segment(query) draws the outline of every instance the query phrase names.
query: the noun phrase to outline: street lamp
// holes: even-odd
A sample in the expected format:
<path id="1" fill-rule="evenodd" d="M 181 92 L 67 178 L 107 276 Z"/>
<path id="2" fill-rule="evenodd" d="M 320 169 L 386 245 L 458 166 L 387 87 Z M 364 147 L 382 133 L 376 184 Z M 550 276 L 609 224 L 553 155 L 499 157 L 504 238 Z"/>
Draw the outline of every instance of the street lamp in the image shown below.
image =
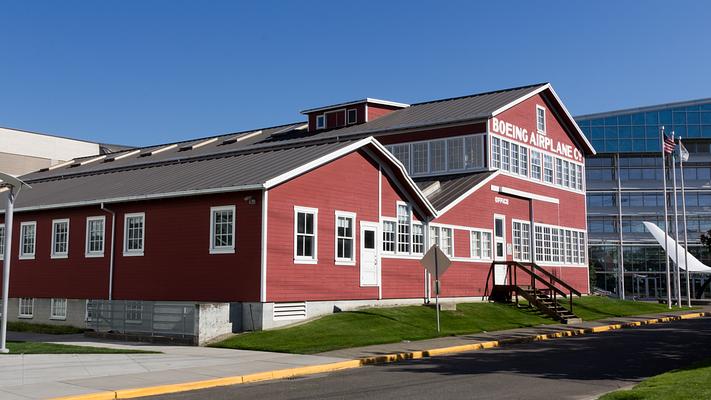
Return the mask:
<path id="1" fill-rule="evenodd" d="M 7 196 L 5 210 L 5 228 L 4 243 L 0 244 L 4 246 L 3 259 L 2 306 L 2 321 L 0 324 L 0 353 L 10 353 L 6 346 L 8 309 L 10 269 L 12 234 L 13 210 L 14 202 L 21 189 L 25 187 L 32 188 L 19 179 L 7 174 L 0 172 L 0 191 L 7 191 Z"/>

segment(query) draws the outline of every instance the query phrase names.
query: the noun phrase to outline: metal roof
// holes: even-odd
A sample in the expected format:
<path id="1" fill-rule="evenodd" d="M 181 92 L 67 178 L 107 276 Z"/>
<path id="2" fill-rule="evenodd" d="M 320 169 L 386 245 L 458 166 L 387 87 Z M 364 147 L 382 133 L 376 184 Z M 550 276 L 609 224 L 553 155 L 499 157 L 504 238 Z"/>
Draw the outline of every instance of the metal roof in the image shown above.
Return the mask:
<path id="1" fill-rule="evenodd" d="M 415 179 L 417 186 L 422 190 L 426 189 L 437 182 L 439 183 L 439 188 L 428 195 L 427 198 L 430 202 L 438 211 L 442 210 L 450 204 L 458 199 L 468 191 L 497 171 L 482 171 L 482 172 L 423 178 Z"/>
<path id="2" fill-rule="evenodd" d="M 596 113 L 575 116 L 574 119 L 583 121 L 586 120 L 627 114 L 631 114 L 641 112 L 648 112 L 664 110 L 672 108 L 687 107 L 711 103 L 711 98 L 666 103 L 648 106 L 636 107 Z"/>

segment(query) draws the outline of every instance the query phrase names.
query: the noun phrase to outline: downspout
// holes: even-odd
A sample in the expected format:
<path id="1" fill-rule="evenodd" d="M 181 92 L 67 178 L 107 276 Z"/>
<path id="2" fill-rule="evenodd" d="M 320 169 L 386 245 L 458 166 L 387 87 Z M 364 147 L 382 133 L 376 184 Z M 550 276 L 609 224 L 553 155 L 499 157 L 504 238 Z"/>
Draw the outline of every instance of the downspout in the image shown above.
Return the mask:
<path id="1" fill-rule="evenodd" d="M 102 201 L 100 208 L 104 211 L 111 214 L 111 239 L 109 261 L 109 272 L 108 295 L 108 299 L 110 302 L 113 298 L 113 286 L 114 264 L 114 256 L 115 234 L 115 212 L 105 207 Z"/>

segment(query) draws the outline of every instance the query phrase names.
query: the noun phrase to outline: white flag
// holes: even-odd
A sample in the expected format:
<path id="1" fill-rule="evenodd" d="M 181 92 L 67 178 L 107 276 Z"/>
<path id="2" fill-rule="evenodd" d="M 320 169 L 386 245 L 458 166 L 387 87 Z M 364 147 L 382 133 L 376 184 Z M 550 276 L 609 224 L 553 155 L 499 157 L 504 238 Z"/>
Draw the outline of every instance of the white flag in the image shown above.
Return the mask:
<path id="1" fill-rule="evenodd" d="M 687 149 L 685 148 L 681 142 L 680 140 L 679 143 L 679 147 L 680 159 L 684 162 L 688 161 L 689 157 L 689 153 Z"/>

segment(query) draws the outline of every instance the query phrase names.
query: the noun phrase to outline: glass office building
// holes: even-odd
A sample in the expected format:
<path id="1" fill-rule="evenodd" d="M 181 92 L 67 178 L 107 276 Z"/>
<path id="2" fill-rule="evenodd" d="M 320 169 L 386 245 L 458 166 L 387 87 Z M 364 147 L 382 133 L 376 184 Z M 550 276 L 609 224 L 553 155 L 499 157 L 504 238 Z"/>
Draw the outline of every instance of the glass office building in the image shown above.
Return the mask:
<path id="1" fill-rule="evenodd" d="M 623 264 L 625 297 L 646 298 L 666 298 L 666 267 L 664 252 L 643 225 L 644 221 L 653 222 L 664 230 L 664 211 L 660 127 L 664 126 L 666 133 L 674 131 L 677 137 L 681 137 L 690 154 L 689 161 L 684 163 L 688 233 L 690 252 L 707 265 L 711 265 L 711 254 L 701 247 L 700 234 L 711 230 L 711 99 L 706 99 L 580 116 L 575 118 L 598 152 L 596 156 L 588 158 L 586 162 L 589 245 L 589 260 L 596 287 L 618 294 L 621 271 L 618 265 Z M 692 274 L 692 296 L 698 294 L 701 285 L 708 276 Z M 669 197 L 670 233 L 673 237 L 674 228 L 672 195 L 670 190 Z M 683 244 L 683 221 L 681 217 L 681 194 L 679 189 L 678 198 L 680 240 Z M 677 183 L 680 189 L 681 179 L 677 163 Z M 671 190 L 671 172 L 668 171 L 668 187 Z M 711 297 L 711 292 L 707 287 L 704 297 Z M 685 283 L 681 291 L 685 295 Z"/>

